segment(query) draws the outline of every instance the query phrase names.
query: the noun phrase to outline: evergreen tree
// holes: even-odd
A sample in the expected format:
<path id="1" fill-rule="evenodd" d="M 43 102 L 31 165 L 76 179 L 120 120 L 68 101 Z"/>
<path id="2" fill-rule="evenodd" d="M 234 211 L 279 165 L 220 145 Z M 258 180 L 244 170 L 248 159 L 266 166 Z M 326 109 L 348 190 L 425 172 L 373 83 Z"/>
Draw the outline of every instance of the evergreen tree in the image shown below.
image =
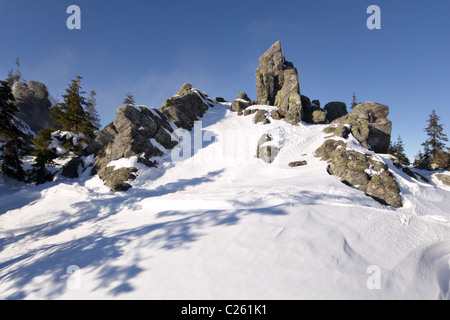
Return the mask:
<path id="1" fill-rule="evenodd" d="M 127 93 L 126 96 L 126 97 L 123 102 L 124 105 L 134 105 L 135 103 L 135 101 L 133 95 L 131 93 Z"/>
<path id="2" fill-rule="evenodd" d="M 90 94 L 89 98 L 87 101 L 86 111 L 88 114 L 89 121 L 91 122 L 95 129 L 95 131 L 97 131 L 101 128 L 100 117 L 96 109 L 97 102 L 96 101 L 96 94 L 95 90 L 92 90 Z"/>
<path id="3" fill-rule="evenodd" d="M 396 157 L 403 164 L 409 166 L 410 162 L 408 158 L 405 153 L 403 140 L 402 140 L 401 136 L 399 136 L 396 143 L 391 143 L 391 144 L 388 150 L 388 154 L 390 154 Z"/>
<path id="4" fill-rule="evenodd" d="M 36 183 L 37 185 L 42 184 L 53 179 L 53 175 L 47 170 L 46 165 L 54 165 L 53 160 L 57 158 L 57 154 L 55 150 L 50 148 L 50 146 L 52 139 L 52 129 L 48 128 L 37 132 L 37 135 L 35 139 L 31 139 L 34 146 L 32 153 L 35 157 L 35 164 L 33 164 L 33 168 L 30 175 L 30 180 Z"/>
<path id="5" fill-rule="evenodd" d="M 356 95 L 354 92 L 353 95 L 351 106 L 351 110 L 352 109 L 358 105 L 357 98 L 356 99 Z"/>
<path id="6" fill-rule="evenodd" d="M 445 143 L 449 140 L 443 129 L 443 124 L 439 124 L 440 118 L 433 109 L 432 113 L 427 121 L 428 125 L 425 131 L 428 135 L 428 139 L 421 145 L 424 147 L 424 152 L 422 156 L 422 164 L 428 163 L 427 167 L 430 169 L 434 169 L 445 168 L 448 164 L 448 159 L 449 155 L 446 148 Z"/>
<path id="7" fill-rule="evenodd" d="M 5 81 L 0 81 L 0 146 L 0 153 L 1 171 L 8 176 L 20 180 L 24 180 L 25 177 L 21 159 L 28 151 L 25 134 L 17 127 L 16 122 L 15 114 L 18 110 L 14 103 L 14 97 L 12 94 L 9 84 Z"/>
<path id="8" fill-rule="evenodd" d="M 86 93 L 81 88 L 81 76 L 77 76 L 71 83 L 66 91 L 66 94 L 62 96 L 63 102 L 59 103 L 51 109 L 51 116 L 54 120 L 55 125 L 62 131 L 68 131 L 77 134 L 83 134 L 88 141 L 95 137 L 95 126 L 91 121 L 88 112 L 84 111 L 87 104 L 87 99 L 82 95 Z"/>
<path id="9" fill-rule="evenodd" d="M 20 62 L 18 57 L 15 64 L 17 68 L 15 74 L 13 69 L 8 72 L 8 76 L 6 80 L 6 81 L 11 88 L 15 82 L 19 82 L 21 80 L 22 76 L 20 70 Z"/>

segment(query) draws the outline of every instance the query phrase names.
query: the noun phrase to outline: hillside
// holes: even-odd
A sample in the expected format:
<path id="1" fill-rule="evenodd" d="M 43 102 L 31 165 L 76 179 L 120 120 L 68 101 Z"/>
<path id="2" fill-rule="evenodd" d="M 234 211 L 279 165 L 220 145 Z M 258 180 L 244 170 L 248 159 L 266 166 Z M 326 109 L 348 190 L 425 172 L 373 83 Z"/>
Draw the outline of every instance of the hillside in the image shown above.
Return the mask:
<path id="1" fill-rule="evenodd" d="M 272 120 L 270 124 L 253 124 L 253 116 L 239 116 L 226 105 L 218 103 L 207 111 L 193 131 L 194 147 L 203 139 L 202 148 L 193 148 L 192 155 L 176 162 L 171 150 L 166 150 L 154 169 L 138 165 L 137 177 L 127 192 L 112 193 L 97 176 L 91 176 L 87 171 L 74 180 L 58 176 L 57 181 L 33 187 L 0 178 L 0 299 L 327 299 L 450 299 L 449 283 L 450 279 L 450 188 L 423 172 L 432 182 L 428 184 L 413 179 L 396 168 L 381 154 L 400 187 L 403 207 L 398 209 L 383 205 L 356 189 L 346 186 L 338 178 L 327 173 L 327 163 L 313 156 L 328 135 L 323 132 L 327 125 L 300 123 L 297 127 L 281 120 Z M 270 132 L 280 149 L 278 156 L 269 164 L 255 157 L 258 138 Z M 380 270 L 380 283 L 371 288 L 372 270 Z M 306 159 L 308 166 L 289 168 L 289 162 Z M 125 167 L 136 158 L 114 163 Z"/>

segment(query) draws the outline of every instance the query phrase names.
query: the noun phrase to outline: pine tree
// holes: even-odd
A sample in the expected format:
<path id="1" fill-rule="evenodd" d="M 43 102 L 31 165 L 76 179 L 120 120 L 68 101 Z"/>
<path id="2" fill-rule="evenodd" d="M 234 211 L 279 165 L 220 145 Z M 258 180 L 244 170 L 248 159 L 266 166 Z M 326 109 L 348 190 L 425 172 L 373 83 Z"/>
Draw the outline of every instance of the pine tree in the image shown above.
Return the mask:
<path id="1" fill-rule="evenodd" d="M 388 150 L 388 154 L 390 154 L 394 156 L 403 164 L 409 166 L 410 162 L 408 158 L 405 153 L 404 144 L 402 139 L 399 135 L 396 143 L 391 143 L 391 144 Z"/>
<path id="2" fill-rule="evenodd" d="M 449 140 L 443 129 L 443 124 L 439 124 L 440 118 L 433 109 L 432 113 L 427 121 L 428 125 L 425 131 L 428 135 L 428 139 L 421 145 L 424 147 L 424 152 L 422 158 L 422 163 L 428 163 L 428 169 L 436 169 L 445 168 L 448 164 L 448 159 L 449 155 L 446 148 L 445 143 Z"/>
<path id="3" fill-rule="evenodd" d="M 1 145 L 0 150 L 1 154 L 0 158 L 1 166 L 1 171 L 8 176 L 22 181 L 25 177 L 21 159 L 28 151 L 25 134 L 17 127 L 16 122 L 15 114 L 18 110 L 14 103 L 14 98 L 9 85 L 6 81 L 0 81 L 0 139 Z"/>
<path id="4" fill-rule="evenodd" d="M 30 180 L 36 183 L 37 185 L 42 184 L 53 179 L 53 175 L 47 170 L 46 165 L 54 165 L 53 160 L 57 158 L 57 154 L 55 150 L 50 148 L 50 146 L 52 139 L 52 130 L 53 129 L 49 128 L 38 131 L 35 139 L 31 139 L 34 146 L 32 153 L 35 157 L 35 164 L 33 164 L 33 168 L 30 175 Z"/>
<path id="5" fill-rule="evenodd" d="M 11 88 L 15 82 L 19 82 L 21 80 L 22 76 L 20 70 L 20 61 L 18 57 L 15 63 L 17 68 L 15 74 L 13 69 L 8 72 L 8 76 L 6 80 L 6 81 Z"/>
<path id="6" fill-rule="evenodd" d="M 358 105 L 357 98 L 356 99 L 356 95 L 354 92 L 353 95 L 351 106 L 351 110 L 352 109 Z"/>
<path id="7" fill-rule="evenodd" d="M 91 122 L 95 129 L 95 131 L 97 131 L 101 128 L 100 117 L 96 109 L 97 102 L 96 99 L 96 94 L 95 90 L 92 90 L 90 94 L 88 101 L 87 99 L 86 111 L 88 115 L 89 121 Z"/>
<path id="8" fill-rule="evenodd" d="M 87 140 L 92 140 L 95 136 L 95 125 L 91 122 L 88 112 L 84 110 L 87 105 L 87 99 L 82 95 L 86 93 L 81 88 L 81 76 L 77 76 L 71 83 L 63 96 L 63 102 L 59 103 L 51 109 L 51 116 L 54 120 L 55 125 L 62 131 L 68 131 L 77 134 L 83 134 Z"/>
<path id="9" fill-rule="evenodd" d="M 135 101 L 133 95 L 131 93 L 127 93 L 126 96 L 126 97 L 123 102 L 124 105 L 134 105 L 135 103 Z"/>

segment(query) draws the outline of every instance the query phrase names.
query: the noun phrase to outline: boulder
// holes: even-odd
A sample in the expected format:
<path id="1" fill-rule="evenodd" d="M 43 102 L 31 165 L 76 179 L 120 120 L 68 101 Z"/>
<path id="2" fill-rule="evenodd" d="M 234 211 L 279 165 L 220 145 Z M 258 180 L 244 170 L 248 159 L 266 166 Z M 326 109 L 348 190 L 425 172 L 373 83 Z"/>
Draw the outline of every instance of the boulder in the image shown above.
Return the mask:
<path id="1" fill-rule="evenodd" d="M 332 125 L 327 132 L 332 133 L 337 136 L 344 137 L 343 134 L 348 134 L 349 129 L 353 135 L 362 145 L 364 147 L 378 153 L 387 153 L 390 143 L 392 127 L 392 122 L 387 119 L 389 112 L 389 107 L 384 105 L 372 102 L 365 102 L 358 105 L 348 114 L 333 121 Z"/>
<path id="2" fill-rule="evenodd" d="M 299 123 L 303 118 L 302 104 L 300 94 L 300 88 L 298 78 L 298 70 L 294 68 L 293 64 L 285 60 L 281 47 L 281 43 L 277 40 L 259 59 L 259 65 L 256 71 L 257 104 L 278 106 L 285 115 L 285 121 L 295 125 Z"/>
<path id="3" fill-rule="evenodd" d="M 252 102 L 245 92 L 240 92 L 232 103 L 231 107 L 232 111 L 237 112 L 241 115 L 242 115 L 243 111 L 253 104 L 252 103 Z"/>
<path id="4" fill-rule="evenodd" d="M 439 179 L 442 183 L 448 186 L 450 186 L 450 175 L 442 174 L 436 174 L 435 177 Z"/>
<path id="5" fill-rule="evenodd" d="M 280 149 L 276 146 L 269 143 L 273 140 L 273 136 L 269 134 L 265 134 L 259 139 L 258 143 L 257 152 L 257 158 L 261 159 L 267 163 L 272 163 L 278 154 Z"/>
<path id="6" fill-rule="evenodd" d="M 220 103 L 225 103 L 227 102 L 224 98 L 220 97 L 217 97 L 213 98 L 213 101 Z"/>
<path id="7" fill-rule="evenodd" d="M 303 118 L 302 120 L 307 123 L 313 123 L 312 113 L 313 111 L 314 102 L 312 103 L 311 101 L 307 96 L 301 95 L 301 99 L 303 114 Z M 320 108 L 320 102 L 316 107 Z"/>
<path id="8" fill-rule="evenodd" d="M 342 102 L 331 102 L 326 105 L 325 105 L 324 109 L 327 111 L 327 121 L 331 123 L 333 121 L 348 114 L 346 104 Z M 320 102 L 318 106 L 319 108 L 320 106 Z"/>
<path id="9" fill-rule="evenodd" d="M 325 110 L 322 109 L 317 107 L 313 107 L 312 110 L 312 123 L 315 124 L 326 124 L 326 118 L 327 114 Z"/>
<path id="10" fill-rule="evenodd" d="M 254 118 L 254 123 L 256 124 L 258 123 L 267 124 L 271 123 L 269 119 L 267 117 L 267 111 L 265 110 L 257 110 L 257 111 Z"/>
<path id="11" fill-rule="evenodd" d="M 188 83 L 183 85 L 179 92 L 171 98 L 167 99 L 159 110 L 170 121 L 174 123 L 180 128 L 183 128 L 190 131 L 194 126 L 194 122 L 198 120 L 209 108 L 214 106 L 216 103 L 205 94 L 194 88 Z"/>
<path id="12" fill-rule="evenodd" d="M 356 188 L 364 192 L 382 204 L 391 206 L 395 208 L 402 207 L 402 200 L 400 194 L 400 189 L 393 175 L 390 173 L 386 164 L 378 161 L 373 157 L 353 150 L 347 150 L 347 144 L 340 140 L 327 139 L 321 147 L 315 151 L 315 155 L 323 160 L 329 162 L 328 172 L 337 177 L 345 184 Z"/>
<path id="13" fill-rule="evenodd" d="M 50 116 L 50 110 L 52 105 L 49 99 L 49 93 L 47 87 L 42 83 L 35 81 L 29 81 L 28 83 L 20 82 L 14 83 L 12 90 L 15 100 L 15 104 L 19 111 L 16 116 L 27 124 L 32 131 L 36 132 L 52 126 L 53 122 Z"/>
<path id="14" fill-rule="evenodd" d="M 289 163 L 289 166 L 292 167 L 296 167 L 308 165 L 307 161 L 303 161 L 305 160 L 301 161 L 294 161 Z"/>

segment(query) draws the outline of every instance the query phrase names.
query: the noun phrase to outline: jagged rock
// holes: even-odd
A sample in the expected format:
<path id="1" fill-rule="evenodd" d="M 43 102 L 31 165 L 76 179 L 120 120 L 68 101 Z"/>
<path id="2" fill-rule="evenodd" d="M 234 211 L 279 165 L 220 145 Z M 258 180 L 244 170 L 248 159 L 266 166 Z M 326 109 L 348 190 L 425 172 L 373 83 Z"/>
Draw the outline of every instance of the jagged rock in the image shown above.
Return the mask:
<path id="1" fill-rule="evenodd" d="M 323 160 L 330 162 L 328 172 L 337 177 L 344 183 L 354 187 L 364 192 L 382 204 L 398 208 L 402 206 L 402 200 L 400 194 L 400 190 L 394 176 L 390 173 L 386 164 L 375 160 L 372 156 L 351 150 L 347 150 L 347 144 L 339 140 L 327 139 L 320 148 L 316 150 L 315 155 L 319 157 Z"/>
<path id="2" fill-rule="evenodd" d="M 348 130 L 342 127 L 349 128 L 354 137 L 362 144 L 362 146 L 377 153 L 387 153 L 390 143 L 392 127 L 392 122 L 386 118 L 389 113 L 389 107 L 373 102 L 365 102 L 354 107 L 352 111 L 346 115 L 335 120 L 330 128 L 331 132 L 334 127 L 334 135 L 344 137 L 342 134 L 346 134 Z"/>
<path id="3" fill-rule="evenodd" d="M 80 156 L 71 160 L 63 169 L 62 175 L 73 178 L 78 177 L 79 168 L 85 166 L 80 157 L 84 156 L 94 155 L 96 158 L 93 166 L 92 173 L 97 175 L 114 191 L 123 191 L 130 187 L 127 181 L 135 178 L 136 168 L 123 168 L 116 170 L 112 167 L 108 167 L 109 163 L 115 160 L 137 156 L 140 163 L 149 166 L 155 165 L 150 159 L 153 157 L 162 156 L 164 149 L 170 149 L 177 145 L 177 141 L 172 141 L 173 129 L 165 116 L 157 110 L 141 106 L 126 105 L 119 108 L 117 111 L 115 120 L 103 129 L 98 135 L 95 140 L 88 145 L 85 149 L 81 151 Z"/>
<path id="4" fill-rule="evenodd" d="M 285 116 L 284 115 L 281 111 L 282 110 L 271 110 L 270 113 L 271 117 L 276 120 L 279 120 L 284 119 Z"/>
<path id="5" fill-rule="evenodd" d="M 259 139 L 258 143 L 257 152 L 257 158 L 261 159 L 267 163 L 272 163 L 278 154 L 280 149 L 276 146 L 269 143 L 273 140 L 273 136 L 269 134 L 265 134 Z"/>
<path id="6" fill-rule="evenodd" d="M 435 177 L 439 179 L 442 183 L 448 186 L 450 186 L 450 175 L 442 174 L 436 174 Z"/>
<path id="7" fill-rule="evenodd" d="M 214 106 L 215 102 L 209 98 L 206 94 L 194 89 L 191 84 L 184 84 L 178 93 L 174 97 L 167 99 L 159 110 L 163 114 L 171 121 L 175 123 L 179 128 L 183 128 L 190 131 L 194 126 L 194 122 L 198 120 L 209 108 Z"/>
<path id="8" fill-rule="evenodd" d="M 298 70 L 294 68 L 293 64 L 285 60 L 279 40 L 271 46 L 259 59 L 259 65 L 256 71 L 257 104 L 277 106 L 282 110 L 285 115 L 285 121 L 294 124 L 298 124 L 303 118 L 303 114 L 298 77 Z"/>
<path id="9" fill-rule="evenodd" d="M 13 83 L 12 92 L 16 101 L 15 104 L 20 111 L 16 114 L 17 117 L 25 122 L 29 126 L 32 131 L 36 132 L 52 126 L 52 120 L 50 117 L 50 110 L 52 105 L 49 99 L 49 93 L 47 87 L 42 83 L 35 81 L 28 81 L 28 83 L 20 82 Z"/>
<path id="10" fill-rule="evenodd" d="M 327 104 L 324 108 L 327 112 L 327 121 L 331 122 L 335 120 L 348 114 L 346 104 L 342 102 L 331 102 Z M 319 108 L 320 106 L 320 102 L 318 106 Z"/>
<path id="11" fill-rule="evenodd" d="M 317 107 L 320 108 L 321 106 L 320 101 L 318 100 L 313 100 L 312 103 L 312 105 Z"/>
<path id="12" fill-rule="evenodd" d="M 289 163 L 289 166 L 292 167 L 296 167 L 308 165 L 307 161 L 303 161 L 305 160 L 301 161 L 294 161 Z"/>

